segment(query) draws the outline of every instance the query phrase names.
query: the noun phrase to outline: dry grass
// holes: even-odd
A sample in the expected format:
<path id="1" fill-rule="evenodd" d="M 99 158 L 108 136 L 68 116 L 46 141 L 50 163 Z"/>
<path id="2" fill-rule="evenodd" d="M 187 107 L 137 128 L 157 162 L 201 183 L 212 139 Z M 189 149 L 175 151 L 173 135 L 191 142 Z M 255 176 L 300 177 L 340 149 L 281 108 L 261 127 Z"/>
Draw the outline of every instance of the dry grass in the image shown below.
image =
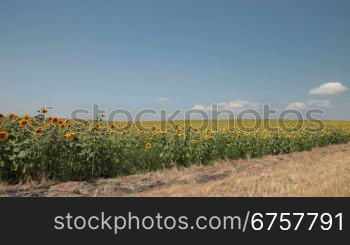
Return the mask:
<path id="1" fill-rule="evenodd" d="M 276 156 L 269 156 L 259 159 L 217 162 L 209 166 L 195 166 L 185 169 L 173 169 L 113 179 L 102 179 L 86 182 L 72 182 L 58 183 L 48 182 L 39 184 L 31 183 L 13 186 L 2 183 L 0 187 L 0 195 L 7 196 L 182 196 L 303 196 L 350 196 L 350 144 L 344 144 L 315 149 L 310 152 L 302 152 Z"/>
<path id="2" fill-rule="evenodd" d="M 312 153 L 299 153 L 277 157 L 268 157 L 255 161 L 241 162 L 236 166 L 228 177 L 219 181 L 215 181 L 202 185 L 196 183 L 183 186 L 173 186 L 169 188 L 152 191 L 142 194 L 148 196 L 350 196 L 350 154 L 349 150 L 332 153 L 327 150 L 319 150 Z M 239 169 L 240 164 L 244 170 Z"/>

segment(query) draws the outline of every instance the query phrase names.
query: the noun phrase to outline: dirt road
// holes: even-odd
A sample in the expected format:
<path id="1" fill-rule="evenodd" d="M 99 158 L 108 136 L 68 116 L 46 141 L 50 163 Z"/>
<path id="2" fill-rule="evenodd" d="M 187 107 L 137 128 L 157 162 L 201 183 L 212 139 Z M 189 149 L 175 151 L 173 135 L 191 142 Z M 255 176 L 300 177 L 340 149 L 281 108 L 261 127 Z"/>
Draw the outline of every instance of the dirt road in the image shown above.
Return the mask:
<path id="1" fill-rule="evenodd" d="M 195 166 L 185 169 L 173 169 L 112 179 L 100 179 L 92 181 L 55 183 L 49 182 L 38 184 L 12 185 L 0 184 L 0 196 L 122 196 L 350 196 L 350 144 L 343 144 L 314 149 L 310 152 L 302 152 L 276 156 L 268 156 L 258 159 L 253 159 L 233 161 L 221 161 L 209 166 Z"/>

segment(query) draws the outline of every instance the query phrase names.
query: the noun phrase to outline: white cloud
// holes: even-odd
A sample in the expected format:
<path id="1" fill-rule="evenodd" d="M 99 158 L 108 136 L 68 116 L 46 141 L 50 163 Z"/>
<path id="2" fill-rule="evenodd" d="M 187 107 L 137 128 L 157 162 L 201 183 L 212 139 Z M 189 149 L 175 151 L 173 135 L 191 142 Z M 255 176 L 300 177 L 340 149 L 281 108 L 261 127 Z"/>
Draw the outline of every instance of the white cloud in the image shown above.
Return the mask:
<path id="1" fill-rule="evenodd" d="M 211 111 L 212 107 L 209 105 L 202 105 L 196 104 L 198 105 L 195 105 L 191 108 L 194 110 L 209 111 Z"/>
<path id="2" fill-rule="evenodd" d="M 301 110 L 305 110 L 307 108 L 306 103 L 302 102 L 293 102 L 289 104 L 286 107 L 286 109 L 292 109 Z"/>
<path id="3" fill-rule="evenodd" d="M 247 101 L 241 100 L 234 100 L 234 101 L 215 103 L 214 103 L 211 105 L 202 105 L 198 104 L 193 106 L 192 109 L 206 111 L 210 111 L 212 110 L 212 105 L 216 105 L 217 105 L 218 109 L 218 111 L 228 110 L 235 111 L 246 109 L 251 109 L 258 108 L 256 107 L 260 104 L 256 103 L 252 103 Z"/>
<path id="4" fill-rule="evenodd" d="M 337 82 L 330 82 L 328 83 L 322 84 L 322 85 L 318 87 L 311 90 L 310 90 L 309 94 L 312 95 L 331 95 L 343 92 L 349 89 L 342 84 L 343 83 Z"/>
<path id="5" fill-rule="evenodd" d="M 307 110 L 305 109 L 314 108 L 326 109 L 331 107 L 331 104 L 329 100 L 308 100 L 304 102 L 295 102 L 289 103 L 286 107 L 286 109 Z"/>
<path id="6" fill-rule="evenodd" d="M 308 100 L 307 102 L 307 106 L 310 107 L 326 108 L 330 108 L 331 106 L 331 102 L 328 100 Z"/>
<path id="7" fill-rule="evenodd" d="M 168 101 L 168 98 L 164 97 L 159 97 L 158 100 L 161 101 Z"/>

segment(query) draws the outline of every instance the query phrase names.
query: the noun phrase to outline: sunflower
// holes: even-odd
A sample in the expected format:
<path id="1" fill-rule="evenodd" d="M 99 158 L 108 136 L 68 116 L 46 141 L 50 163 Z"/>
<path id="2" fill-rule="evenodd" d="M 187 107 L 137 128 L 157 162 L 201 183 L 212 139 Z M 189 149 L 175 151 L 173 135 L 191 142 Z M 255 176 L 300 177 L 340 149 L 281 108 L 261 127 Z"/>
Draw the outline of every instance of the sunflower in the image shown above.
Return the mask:
<path id="1" fill-rule="evenodd" d="M 181 138 L 185 136 L 184 135 L 183 133 L 180 133 L 176 135 Z"/>
<path id="2" fill-rule="evenodd" d="M 70 135 L 68 133 L 64 135 L 64 140 L 68 140 L 70 137 Z"/>
<path id="3" fill-rule="evenodd" d="M 44 114 L 48 112 L 48 110 L 45 106 L 43 109 L 42 107 L 41 113 L 45 113 Z"/>
<path id="4" fill-rule="evenodd" d="M 100 125 L 98 124 L 96 124 L 95 128 L 98 129 L 100 128 Z"/>
<path id="5" fill-rule="evenodd" d="M 62 120 L 58 120 L 57 124 L 59 125 L 63 125 L 64 123 L 64 121 Z"/>
<path id="6" fill-rule="evenodd" d="M 2 114 L 0 114 L 0 119 L 3 119 L 4 117 L 4 115 Z"/>
<path id="7" fill-rule="evenodd" d="M 60 128 L 63 129 L 66 127 L 66 123 L 65 125 L 64 123 L 60 125 Z"/>
<path id="8" fill-rule="evenodd" d="M 17 117 L 17 115 L 13 113 L 9 115 L 9 119 L 12 120 L 16 119 Z"/>
<path id="9" fill-rule="evenodd" d="M 4 142 L 5 141 L 7 140 L 9 135 L 8 134 L 6 131 L 0 131 L 0 141 Z"/>
<path id="10" fill-rule="evenodd" d="M 76 132 L 69 132 L 64 135 L 64 139 L 67 140 L 71 138 L 76 137 L 77 133 L 76 135 Z"/>
<path id="11" fill-rule="evenodd" d="M 51 122 L 54 124 L 58 123 L 59 119 L 57 117 L 53 117 L 55 118 L 52 118 Z"/>
<path id="12" fill-rule="evenodd" d="M 37 127 L 39 128 L 36 128 L 35 132 L 36 134 L 40 134 L 44 132 L 44 129 L 41 127 Z"/>
<path id="13" fill-rule="evenodd" d="M 152 147 L 152 145 L 149 141 L 148 144 L 147 142 L 145 146 L 147 150 L 150 150 Z"/>
<path id="14" fill-rule="evenodd" d="M 28 121 L 32 119 L 31 118 L 30 115 L 26 114 L 25 115 L 23 118 Z"/>
<path id="15" fill-rule="evenodd" d="M 20 127 L 23 128 L 27 125 L 29 121 L 25 119 L 21 119 L 19 122 Z"/>
<path id="16" fill-rule="evenodd" d="M 73 131 L 74 132 L 71 132 L 69 133 L 70 137 L 76 137 L 77 133 Z"/>
<path id="17" fill-rule="evenodd" d="M 208 140 L 212 138 L 209 134 L 206 134 L 204 138 L 206 140 Z"/>

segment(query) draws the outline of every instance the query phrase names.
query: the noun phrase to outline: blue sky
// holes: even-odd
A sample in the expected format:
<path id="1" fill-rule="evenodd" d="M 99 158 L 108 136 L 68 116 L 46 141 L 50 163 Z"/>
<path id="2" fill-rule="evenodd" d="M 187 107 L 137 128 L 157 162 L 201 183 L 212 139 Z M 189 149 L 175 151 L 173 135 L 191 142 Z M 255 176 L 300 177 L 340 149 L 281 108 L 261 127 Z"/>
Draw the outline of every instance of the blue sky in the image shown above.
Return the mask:
<path id="1" fill-rule="evenodd" d="M 145 108 L 184 109 L 219 103 L 226 106 L 242 104 L 242 108 L 254 104 L 267 103 L 281 107 L 295 106 L 304 109 L 309 106 L 319 106 L 327 108 L 327 119 L 349 119 L 350 97 L 350 34 L 350 1 L 346 0 L 286 0 L 250 1 L 212 0 L 158 0 L 102 1 L 82 0 L 39 1 L 0 0 L 0 112 L 34 113 L 42 105 L 54 106 L 56 115 L 64 115 L 76 108 L 90 108 L 95 102 L 108 110 L 121 107 L 133 110 Z M 331 86 L 321 88 L 321 93 L 310 94 L 311 90 L 331 82 Z"/>

